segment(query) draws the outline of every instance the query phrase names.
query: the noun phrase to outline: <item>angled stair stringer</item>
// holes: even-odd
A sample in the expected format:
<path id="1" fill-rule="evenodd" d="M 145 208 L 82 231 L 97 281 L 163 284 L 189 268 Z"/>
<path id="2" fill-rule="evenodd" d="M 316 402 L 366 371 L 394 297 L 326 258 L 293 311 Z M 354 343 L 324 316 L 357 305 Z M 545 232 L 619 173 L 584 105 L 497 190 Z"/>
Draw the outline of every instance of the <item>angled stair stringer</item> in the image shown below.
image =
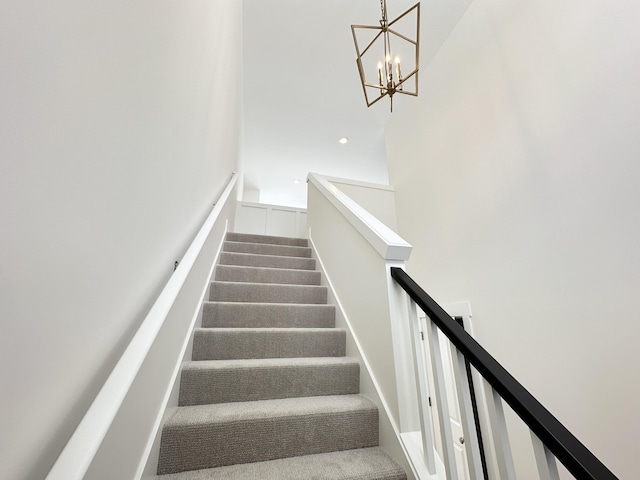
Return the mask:
<path id="1" fill-rule="evenodd" d="M 328 288 L 323 284 L 307 240 L 229 233 L 211 284 L 209 299 L 203 306 L 202 327 L 194 331 L 193 360 L 183 365 L 179 395 L 179 407 L 169 415 L 162 431 L 157 479 L 170 480 L 284 480 L 303 479 L 352 480 L 407 480 L 415 477 L 394 459 L 397 455 L 379 446 L 379 432 L 389 429 L 378 399 L 360 394 L 362 363 L 345 355 L 348 341 L 346 329 L 335 326 L 336 307 L 327 303 Z"/>
<path id="2" fill-rule="evenodd" d="M 327 287 L 327 302 L 336 306 L 335 326 L 346 331 L 346 355 L 358 361 L 361 366 L 360 373 L 360 392 L 375 403 L 378 407 L 380 427 L 379 438 L 380 447 L 384 449 L 405 471 L 408 479 L 413 480 L 444 480 L 444 476 L 437 475 L 432 476 L 425 470 L 423 465 L 415 465 L 412 461 L 406 446 L 401 437 L 400 430 L 395 421 L 368 360 L 355 334 L 350 322 L 323 264 L 322 259 L 318 254 L 311 238 L 310 245 L 312 252 L 312 258 L 317 261 L 317 268 L 321 272 L 322 284 Z M 419 445 L 419 441 L 414 445 Z"/>

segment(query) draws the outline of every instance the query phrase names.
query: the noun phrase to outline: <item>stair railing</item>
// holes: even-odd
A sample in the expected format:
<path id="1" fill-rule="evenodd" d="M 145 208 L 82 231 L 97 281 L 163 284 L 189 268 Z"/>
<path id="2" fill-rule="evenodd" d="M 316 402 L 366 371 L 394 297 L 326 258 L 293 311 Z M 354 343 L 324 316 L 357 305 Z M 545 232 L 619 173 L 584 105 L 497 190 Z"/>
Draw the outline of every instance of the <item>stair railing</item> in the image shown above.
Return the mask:
<path id="1" fill-rule="evenodd" d="M 501 479 L 515 479 L 515 471 L 502 404 L 503 399 L 530 429 L 534 454 L 540 478 L 544 480 L 559 480 L 556 458 L 575 478 L 581 480 L 617 480 L 616 476 L 604 465 L 511 375 L 424 291 L 402 268 L 391 267 L 391 276 L 404 291 L 407 296 L 414 348 L 413 353 L 417 387 L 419 392 L 419 414 L 422 425 L 422 440 L 426 467 L 435 474 L 434 446 L 432 434 L 433 428 L 428 408 L 427 389 L 427 375 L 422 357 L 422 343 L 417 306 L 427 315 L 427 326 L 424 340 L 427 345 L 431 361 L 431 376 L 435 390 L 444 465 L 449 480 L 458 478 L 444 382 L 444 373 L 438 338 L 438 331 L 442 332 L 451 342 L 452 363 L 455 370 L 456 386 L 467 454 L 467 463 L 471 479 L 482 479 L 483 475 L 469 385 L 466 379 L 466 360 L 470 363 L 484 379 L 491 431 L 493 438 L 498 471 Z"/>

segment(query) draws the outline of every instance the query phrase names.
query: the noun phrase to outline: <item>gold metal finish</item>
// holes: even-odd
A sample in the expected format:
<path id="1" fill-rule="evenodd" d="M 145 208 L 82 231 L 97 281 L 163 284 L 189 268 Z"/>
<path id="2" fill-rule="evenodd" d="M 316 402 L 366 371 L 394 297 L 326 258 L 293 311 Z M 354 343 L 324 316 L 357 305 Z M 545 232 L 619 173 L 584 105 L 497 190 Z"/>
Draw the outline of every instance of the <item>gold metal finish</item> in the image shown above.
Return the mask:
<path id="1" fill-rule="evenodd" d="M 393 95 L 397 93 L 414 96 L 418 95 L 419 46 L 420 24 L 420 3 L 416 4 L 391 22 L 388 22 L 386 0 L 381 0 L 381 7 L 382 17 L 380 21 L 380 26 L 351 25 L 352 33 L 357 55 L 356 61 L 367 105 L 369 107 L 388 95 L 390 100 L 391 112 L 393 109 Z M 398 57 L 395 61 L 395 68 L 393 68 L 393 53 L 391 47 L 391 37 L 395 41 L 408 43 L 415 50 L 414 69 L 407 75 L 403 76 Z M 363 63 L 363 57 L 380 38 L 383 44 L 383 57 L 378 63 L 376 83 L 368 80 Z M 391 28 L 395 24 L 405 17 L 416 12 L 416 23 L 415 40 Z M 361 52 L 358 42 L 357 30 L 378 30 L 378 32 Z M 413 90 L 409 89 L 408 79 L 413 79 L 415 87 Z M 370 101 L 370 93 L 374 97 Z"/>

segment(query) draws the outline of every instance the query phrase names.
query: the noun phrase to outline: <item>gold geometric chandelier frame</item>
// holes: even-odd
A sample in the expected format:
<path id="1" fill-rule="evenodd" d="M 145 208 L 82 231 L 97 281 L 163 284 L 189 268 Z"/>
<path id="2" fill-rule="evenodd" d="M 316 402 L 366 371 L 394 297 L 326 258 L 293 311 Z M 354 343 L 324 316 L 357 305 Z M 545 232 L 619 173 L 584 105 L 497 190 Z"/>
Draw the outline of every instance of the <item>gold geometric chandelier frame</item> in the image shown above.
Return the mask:
<path id="1" fill-rule="evenodd" d="M 418 3 L 390 22 L 388 22 L 386 0 L 381 0 L 381 9 L 382 17 L 380 21 L 380 26 L 356 25 L 351 25 L 352 33 L 357 55 L 356 61 L 367 105 L 369 107 L 388 95 L 390 99 L 391 112 L 393 108 L 393 95 L 397 93 L 414 96 L 418 96 L 419 47 L 420 25 L 420 3 Z M 392 58 L 391 39 L 392 35 L 399 40 L 412 44 L 415 48 L 415 67 L 408 75 L 402 76 L 399 60 L 397 60 L 394 76 Z M 363 65 L 362 58 L 380 38 L 382 38 L 384 55 L 383 62 L 378 62 L 378 82 L 374 83 L 367 80 Z M 392 26 L 415 10 L 417 15 L 415 39 L 410 38 L 394 30 Z M 359 46 L 356 32 L 358 29 L 367 30 L 380 30 L 362 51 Z M 415 80 L 415 91 L 405 89 L 405 84 L 410 78 Z M 369 92 L 376 92 L 375 98 L 370 99 Z"/>

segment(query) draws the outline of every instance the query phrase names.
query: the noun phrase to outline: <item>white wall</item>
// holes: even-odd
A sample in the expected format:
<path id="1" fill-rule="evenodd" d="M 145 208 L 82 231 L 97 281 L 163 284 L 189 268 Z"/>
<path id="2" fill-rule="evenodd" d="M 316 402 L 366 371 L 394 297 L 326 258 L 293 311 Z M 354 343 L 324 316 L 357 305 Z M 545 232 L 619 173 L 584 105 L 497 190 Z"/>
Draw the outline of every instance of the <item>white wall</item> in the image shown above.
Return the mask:
<path id="1" fill-rule="evenodd" d="M 0 268 L 0 382 L 3 392 L 0 398 L 0 477 L 16 479 L 41 479 L 46 474 L 157 295 L 237 166 L 241 101 L 241 2 L 217 0 L 209 2 L 186 1 L 94 2 L 64 0 L 53 3 L 7 1 L 0 5 Z"/>
<path id="2" fill-rule="evenodd" d="M 640 429 L 638 369 L 635 354 L 640 333 L 637 296 L 640 289 L 640 225 L 638 183 L 640 175 L 640 87 L 640 4 L 634 0 L 534 0 L 527 2 L 475 0 L 432 62 L 421 70 L 421 96 L 394 112 L 386 131 L 391 183 L 396 191 L 399 232 L 415 248 L 407 270 L 441 303 L 464 299 L 474 306 L 477 338 L 622 479 L 637 477 L 636 432 Z"/>
<path id="3" fill-rule="evenodd" d="M 385 185 L 331 177 L 327 177 L 327 180 L 372 214 L 379 220 L 392 230 L 397 231 L 395 195 L 392 187 Z"/>

